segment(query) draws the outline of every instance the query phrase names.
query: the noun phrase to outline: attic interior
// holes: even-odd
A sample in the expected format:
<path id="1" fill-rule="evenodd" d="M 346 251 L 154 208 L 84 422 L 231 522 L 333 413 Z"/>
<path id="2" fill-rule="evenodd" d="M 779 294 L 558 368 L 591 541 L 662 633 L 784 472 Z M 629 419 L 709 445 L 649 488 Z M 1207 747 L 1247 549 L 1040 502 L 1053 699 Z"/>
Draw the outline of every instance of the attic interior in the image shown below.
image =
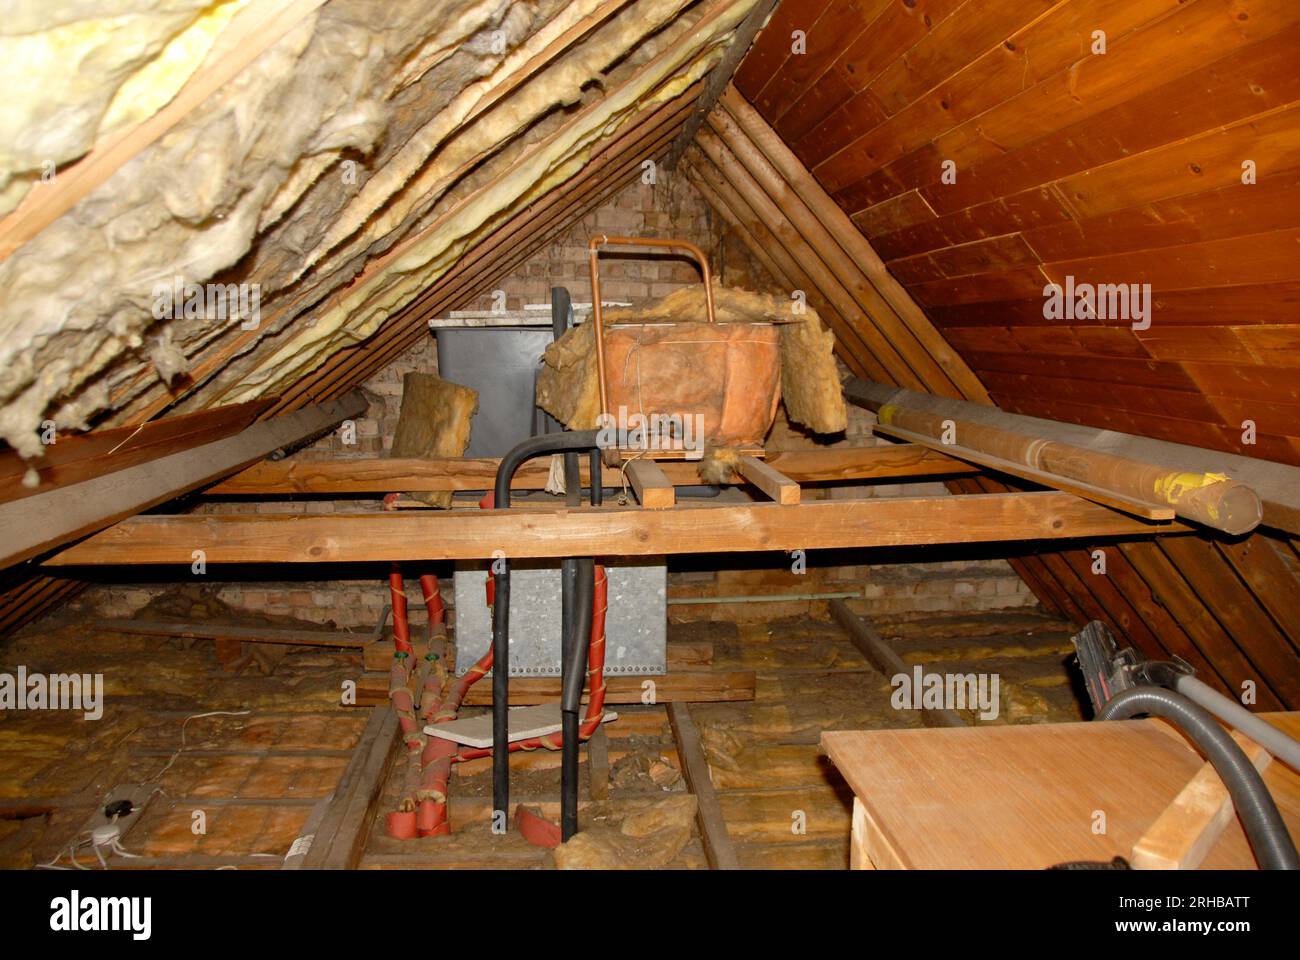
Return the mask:
<path id="1" fill-rule="evenodd" d="M 451 0 L 104 0 L 12 6 L 0 35 L 0 349 L 0 867 L 11 869 L 1048 869 L 1295 869 L 1300 817 L 1300 7 L 1291 0 Z"/>

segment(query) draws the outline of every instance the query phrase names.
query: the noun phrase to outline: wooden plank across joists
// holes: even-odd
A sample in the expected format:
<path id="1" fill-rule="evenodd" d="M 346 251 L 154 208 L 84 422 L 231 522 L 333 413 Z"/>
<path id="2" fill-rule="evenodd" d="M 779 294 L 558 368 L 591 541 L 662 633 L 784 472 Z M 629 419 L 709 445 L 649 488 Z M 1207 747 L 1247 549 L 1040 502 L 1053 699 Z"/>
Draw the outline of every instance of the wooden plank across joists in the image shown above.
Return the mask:
<path id="1" fill-rule="evenodd" d="M 0 567 L 14 564 L 174 498 L 252 464 L 286 446 L 290 446 L 328 430 L 346 418 L 360 416 L 366 409 L 366 400 L 358 393 L 259 423 L 235 435 L 23 499 L 0 504 L 0 527 L 6 534 L 0 550 Z"/>
<path id="2" fill-rule="evenodd" d="M 851 548 L 1048 539 L 1143 536 L 1158 532 L 1187 532 L 1181 524 L 1152 525 L 1067 494 L 1044 492 L 920 498 L 887 498 L 795 504 L 681 505 L 671 510 L 610 507 L 566 509 L 465 510 L 331 515 L 202 515 L 133 517 L 46 560 L 50 566 L 191 563 L 194 550 L 203 550 L 208 563 L 275 563 L 485 559 L 500 549 L 510 558 L 552 558 L 572 556 L 632 556 Z"/>
<path id="3" fill-rule="evenodd" d="M 489 458 L 379 458 L 262 462 L 205 490 L 207 496 L 270 496 L 300 494 L 384 494 L 399 491 L 492 490 L 500 460 Z M 979 468 L 920 446 L 902 444 L 870 447 L 784 452 L 768 455 L 766 464 L 790 479 L 800 483 L 943 476 L 978 472 Z M 549 473 L 549 462 L 541 458 L 521 465 L 512 482 L 512 490 L 544 489 Z M 667 460 L 658 465 L 675 486 L 701 483 L 695 463 Z M 585 459 L 581 466 L 583 483 L 589 482 Z"/>

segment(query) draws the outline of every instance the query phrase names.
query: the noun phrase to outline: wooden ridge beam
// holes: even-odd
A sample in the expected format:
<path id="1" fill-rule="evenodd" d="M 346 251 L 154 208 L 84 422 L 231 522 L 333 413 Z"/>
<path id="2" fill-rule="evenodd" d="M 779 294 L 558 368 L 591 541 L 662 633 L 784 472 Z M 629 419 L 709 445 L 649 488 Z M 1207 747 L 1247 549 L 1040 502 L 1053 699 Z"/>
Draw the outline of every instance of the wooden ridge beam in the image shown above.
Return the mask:
<path id="1" fill-rule="evenodd" d="M 367 407 L 360 393 L 256 424 L 235 435 L 21 500 L 0 504 L 0 528 L 7 532 L 0 550 L 0 565 L 8 566 L 41 553 L 174 498 L 248 466 L 278 450 L 328 430 L 346 418 L 359 416 Z"/>
<path id="2" fill-rule="evenodd" d="M 301 494 L 348 494 L 493 489 L 500 460 L 495 458 L 368 458 L 351 459 L 263 461 L 204 490 L 208 496 L 267 496 Z M 802 483 L 943 476 L 978 472 L 979 468 L 918 445 L 894 444 L 869 447 L 848 447 L 771 453 L 765 463 L 791 480 Z M 550 468 L 540 459 L 524 463 L 513 477 L 512 490 L 544 489 Z M 664 461 L 658 466 L 676 487 L 701 483 L 696 464 L 686 461 Z M 582 482 L 588 482 L 588 464 L 581 463 Z"/>
<path id="3" fill-rule="evenodd" d="M 650 511 L 636 508 L 465 510 L 333 515 L 203 515 L 134 517 L 46 559 L 46 566 L 192 563 L 193 550 L 204 550 L 208 563 L 291 563 L 485 559 L 499 549 L 511 558 L 560 558 L 568 556 L 632 556 L 854 548 L 1069 538 L 1140 537 L 1159 532 L 1187 532 L 1178 524 L 1151 525 L 1065 493 L 1032 493 L 826 501 L 794 505 L 758 504 L 716 506 L 680 505 L 675 509 Z"/>

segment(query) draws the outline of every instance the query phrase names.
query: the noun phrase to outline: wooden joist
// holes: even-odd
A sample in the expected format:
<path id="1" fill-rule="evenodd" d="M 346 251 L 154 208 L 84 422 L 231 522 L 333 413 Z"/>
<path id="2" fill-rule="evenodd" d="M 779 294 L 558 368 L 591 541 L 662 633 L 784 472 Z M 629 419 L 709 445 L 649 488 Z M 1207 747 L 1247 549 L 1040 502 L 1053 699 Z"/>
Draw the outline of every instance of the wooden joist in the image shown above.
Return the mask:
<path id="1" fill-rule="evenodd" d="M 0 567 L 14 564 L 174 498 L 256 462 L 283 447 L 290 446 L 325 431 L 347 418 L 360 416 L 366 409 L 366 400 L 357 392 L 337 401 L 331 401 L 256 424 L 235 435 L 20 500 L 0 504 L 0 528 L 7 532 L 0 550 Z"/>
<path id="2" fill-rule="evenodd" d="M 268 461 L 259 463 L 203 491 L 208 496 L 274 496 L 298 494 L 384 494 L 396 491 L 492 490 L 500 460 L 491 458 L 361 458 L 349 459 Z M 765 463 L 796 482 L 843 482 L 855 480 L 927 477 L 976 473 L 980 468 L 917 445 L 898 444 L 867 447 L 852 447 L 772 453 Z M 513 477 L 512 490 L 543 490 L 549 474 L 548 464 L 540 459 L 523 464 Z M 657 465 L 676 487 L 701 483 L 695 463 L 665 460 Z M 585 459 L 580 467 L 583 483 L 590 482 Z"/>
<path id="3" fill-rule="evenodd" d="M 606 675 L 606 704 L 644 704 L 649 692 L 646 684 L 653 682 L 653 703 L 690 702 L 728 702 L 753 700 L 755 695 L 755 675 L 753 671 L 683 670 L 659 676 Z M 510 706 L 528 706 L 558 701 L 561 695 L 560 677 L 518 677 L 510 679 L 509 694 Z M 362 706 L 388 703 L 389 674 L 385 672 L 363 676 L 357 687 L 357 705 Z M 481 681 L 471 687 L 463 703 L 469 706 L 490 706 L 492 702 L 491 683 Z M 584 691 L 583 703 L 588 699 Z"/>
<path id="4" fill-rule="evenodd" d="M 203 550 L 208 563 L 275 563 L 485 559 L 499 549 L 512 559 L 776 551 L 1149 535 L 1155 532 L 1187 532 L 1181 524 L 1152 525 L 1063 493 L 1045 492 L 952 497 L 886 498 L 797 504 L 681 505 L 669 511 L 620 508 L 469 510 L 331 515 L 202 515 L 134 517 L 45 560 L 51 566 L 191 563 L 194 550 Z"/>
<path id="5" fill-rule="evenodd" d="M 644 509 L 664 509 L 673 507 L 676 502 L 674 486 L 657 462 L 647 459 L 635 459 L 627 462 L 624 469 L 638 500 Z"/>
<path id="6" fill-rule="evenodd" d="M 314 646 L 353 649 L 360 649 L 377 640 L 376 633 L 348 633 L 336 631 L 283 629 L 222 624 L 202 621 L 188 622 L 169 622 L 123 619 L 98 621 L 95 628 L 109 632 L 135 635 L 201 639 L 230 640 L 242 642 Z"/>
<path id="7" fill-rule="evenodd" d="M 354 869 L 361 858 L 385 781 L 400 751 L 401 737 L 396 714 L 387 703 L 373 707 L 366 727 L 309 843 L 310 847 L 300 863 L 303 869 Z"/>
<path id="8" fill-rule="evenodd" d="M 835 599 L 830 602 L 831 612 L 838 623 L 844 628 L 852 642 L 868 661 L 887 678 L 901 675 L 910 675 L 910 669 L 901 658 L 866 620 L 854 613 L 843 600 Z M 966 723 L 956 711 L 943 708 L 921 708 L 922 718 L 928 726 L 966 727 Z"/>
<path id="9" fill-rule="evenodd" d="M 682 770 L 691 791 L 697 798 L 697 820 L 705 853 L 711 867 L 716 870 L 736 870 L 740 868 L 735 848 L 729 836 L 719 800 L 713 785 L 706 755 L 697 729 L 686 703 L 669 703 L 667 711 L 682 763 Z"/>
<path id="10" fill-rule="evenodd" d="M 742 457 L 738 465 L 738 471 L 744 479 L 756 487 L 776 503 L 786 505 L 801 503 L 801 491 L 798 483 L 778 471 L 768 464 L 754 457 Z"/>

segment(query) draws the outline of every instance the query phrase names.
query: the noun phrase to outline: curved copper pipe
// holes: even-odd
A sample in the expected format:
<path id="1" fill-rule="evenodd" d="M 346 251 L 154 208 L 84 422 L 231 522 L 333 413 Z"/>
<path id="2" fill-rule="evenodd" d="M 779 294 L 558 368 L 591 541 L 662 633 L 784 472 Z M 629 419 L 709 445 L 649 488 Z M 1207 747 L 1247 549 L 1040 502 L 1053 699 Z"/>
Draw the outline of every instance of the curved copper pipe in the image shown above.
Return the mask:
<path id="1" fill-rule="evenodd" d="M 598 255 L 601 247 L 609 245 L 632 246 L 647 246 L 687 251 L 692 255 L 700 266 L 705 287 L 707 319 L 710 324 L 716 322 L 710 270 L 707 257 L 700 247 L 688 241 L 668 238 L 608 236 L 604 233 L 591 238 L 589 242 L 589 256 L 592 296 L 592 321 L 595 326 L 594 334 L 601 412 L 609 415 L 603 334 L 603 322 L 598 272 Z"/>

